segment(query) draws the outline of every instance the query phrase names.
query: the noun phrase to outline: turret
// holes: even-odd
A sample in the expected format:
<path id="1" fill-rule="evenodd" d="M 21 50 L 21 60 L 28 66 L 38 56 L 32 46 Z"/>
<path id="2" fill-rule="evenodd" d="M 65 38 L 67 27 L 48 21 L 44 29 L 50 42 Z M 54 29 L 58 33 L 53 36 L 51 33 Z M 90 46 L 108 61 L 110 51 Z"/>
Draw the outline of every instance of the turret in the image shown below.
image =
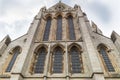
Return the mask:
<path id="1" fill-rule="evenodd" d="M 3 53 L 11 41 L 10 37 L 9 36 L 8 34 L 0 43 L 0 55 L 1 57 Z"/>
<path id="2" fill-rule="evenodd" d="M 92 31 L 93 31 L 99 34 L 102 34 L 102 32 L 92 20 Z"/>
<path id="3" fill-rule="evenodd" d="M 111 38 L 113 42 L 119 51 L 120 53 L 120 35 L 118 35 L 114 30 L 111 35 Z"/>

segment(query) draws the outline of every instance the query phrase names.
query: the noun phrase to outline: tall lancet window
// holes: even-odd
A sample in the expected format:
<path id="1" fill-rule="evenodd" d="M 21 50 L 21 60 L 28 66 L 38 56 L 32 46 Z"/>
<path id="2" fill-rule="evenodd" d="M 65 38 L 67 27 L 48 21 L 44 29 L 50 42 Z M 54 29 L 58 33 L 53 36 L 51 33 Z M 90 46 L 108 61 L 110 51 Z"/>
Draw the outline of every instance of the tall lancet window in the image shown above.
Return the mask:
<path id="1" fill-rule="evenodd" d="M 70 68 L 72 73 L 81 73 L 82 71 L 82 59 L 81 54 L 77 47 L 75 46 L 73 46 L 70 50 L 70 65 L 71 67 Z"/>
<path id="2" fill-rule="evenodd" d="M 60 14 L 57 18 L 57 25 L 56 36 L 56 40 L 62 40 L 62 16 Z"/>
<path id="3" fill-rule="evenodd" d="M 10 72 L 16 60 L 16 59 L 20 52 L 20 47 L 16 47 L 12 52 L 11 54 L 12 56 L 11 60 L 6 70 L 6 72 Z"/>
<path id="4" fill-rule="evenodd" d="M 69 39 L 71 40 L 75 40 L 76 39 L 75 34 L 73 21 L 73 17 L 71 15 L 69 16 L 68 17 L 68 22 L 69 34 Z"/>
<path id="5" fill-rule="evenodd" d="M 55 73 L 62 73 L 63 71 L 63 49 L 62 51 L 61 47 L 56 47 L 53 53 L 53 59 L 52 57 L 53 61 L 53 65 L 52 72 Z"/>
<path id="6" fill-rule="evenodd" d="M 115 71 L 113 66 L 108 56 L 107 49 L 105 46 L 100 46 L 99 51 L 100 49 L 100 54 L 104 62 L 106 67 L 109 72 L 114 72 Z"/>
<path id="7" fill-rule="evenodd" d="M 51 17 L 48 17 L 47 20 L 45 30 L 44 32 L 43 41 L 48 41 L 50 32 L 51 22 Z"/>
<path id="8" fill-rule="evenodd" d="M 44 69 L 45 61 L 46 57 L 46 53 L 47 53 L 45 48 L 43 47 L 41 47 L 36 54 L 36 61 L 34 69 L 34 73 L 43 73 Z"/>

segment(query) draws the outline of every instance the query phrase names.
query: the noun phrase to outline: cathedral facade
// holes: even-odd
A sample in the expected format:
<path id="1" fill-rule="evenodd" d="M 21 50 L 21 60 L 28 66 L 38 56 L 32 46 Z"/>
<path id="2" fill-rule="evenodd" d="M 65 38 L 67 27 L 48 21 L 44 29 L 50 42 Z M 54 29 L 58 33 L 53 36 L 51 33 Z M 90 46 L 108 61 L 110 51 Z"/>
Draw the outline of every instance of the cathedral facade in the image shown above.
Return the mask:
<path id="1" fill-rule="evenodd" d="M 93 21 L 90 25 L 90 23 L 88 19 L 86 14 L 81 10 L 80 6 L 76 5 L 73 7 L 71 7 L 61 2 L 60 2 L 47 9 L 46 8 L 46 7 L 41 8 L 39 12 L 34 18 L 27 33 L 24 35 L 12 41 L 11 40 L 9 36 L 6 36 L 0 43 L 0 80 L 120 80 L 120 37 L 117 33 L 113 31 L 111 37 L 111 38 L 104 36 L 101 31 Z"/>

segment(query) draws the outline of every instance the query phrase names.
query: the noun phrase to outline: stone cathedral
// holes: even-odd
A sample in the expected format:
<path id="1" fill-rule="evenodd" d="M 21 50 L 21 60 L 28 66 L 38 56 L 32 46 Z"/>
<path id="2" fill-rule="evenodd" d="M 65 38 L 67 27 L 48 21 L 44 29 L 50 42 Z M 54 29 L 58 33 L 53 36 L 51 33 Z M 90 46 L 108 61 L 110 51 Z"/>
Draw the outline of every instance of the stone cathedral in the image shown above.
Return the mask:
<path id="1" fill-rule="evenodd" d="M 61 2 L 59 2 L 53 6 L 47 9 L 46 7 L 41 8 L 37 15 L 34 18 L 27 33 L 20 37 L 16 39 L 11 41 L 10 37 L 6 36 L 0 43 L 0 80 L 120 80 L 120 37 L 114 30 L 112 33 L 111 38 L 104 36 L 101 31 L 94 22 L 90 22 L 87 17 L 87 16 L 81 9 L 79 5 L 75 5 L 74 7 L 69 6 L 65 4 L 60 1 Z"/>

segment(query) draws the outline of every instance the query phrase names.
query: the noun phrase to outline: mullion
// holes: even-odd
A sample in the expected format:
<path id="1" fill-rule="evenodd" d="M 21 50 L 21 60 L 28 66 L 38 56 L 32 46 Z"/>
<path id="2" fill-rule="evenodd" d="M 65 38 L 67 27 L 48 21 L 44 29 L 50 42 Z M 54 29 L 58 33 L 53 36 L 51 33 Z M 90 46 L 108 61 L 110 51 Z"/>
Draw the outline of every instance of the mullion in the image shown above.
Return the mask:
<path id="1" fill-rule="evenodd" d="M 44 69 L 45 58 L 46 58 L 45 48 L 41 48 L 39 54 L 38 53 L 37 63 L 36 61 L 34 72 L 37 73 L 43 73 Z"/>
<path id="2" fill-rule="evenodd" d="M 10 72 L 14 64 L 17 57 L 19 53 L 20 52 L 16 51 L 13 56 L 6 70 L 6 72 Z"/>
<path id="3" fill-rule="evenodd" d="M 69 16 L 68 19 L 69 31 L 70 36 L 69 34 L 70 41 L 71 40 L 75 40 L 76 37 L 75 36 L 74 26 L 73 21 L 73 17 L 71 16 Z"/>
<path id="4" fill-rule="evenodd" d="M 63 65 L 62 60 L 63 60 L 62 49 L 59 47 L 54 48 L 56 49 L 56 50 L 53 56 L 54 61 L 53 62 L 53 73 L 62 73 L 62 69 Z"/>
<path id="5" fill-rule="evenodd" d="M 62 38 L 62 16 L 58 16 L 57 22 L 57 26 L 56 35 L 56 40 L 61 40 Z"/>
<path id="6" fill-rule="evenodd" d="M 49 37 L 50 30 L 51 22 L 51 17 L 48 17 L 45 29 L 43 39 L 43 41 L 48 41 Z"/>
<path id="7" fill-rule="evenodd" d="M 113 72 L 115 71 L 113 66 L 105 50 L 106 49 L 103 49 L 101 48 L 100 52 L 102 56 L 106 66 L 108 70 L 108 71 Z"/>
<path id="8" fill-rule="evenodd" d="M 79 53 L 77 49 L 78 48 L 74 46 L 74 47 L 71 48 L 71 55 L 70 53 L 71 57 L 71 64 L 72 62 L 71 67 L 72 73 L 80 73 L 81 71 L 81 67 L 80 60 Z"/>

